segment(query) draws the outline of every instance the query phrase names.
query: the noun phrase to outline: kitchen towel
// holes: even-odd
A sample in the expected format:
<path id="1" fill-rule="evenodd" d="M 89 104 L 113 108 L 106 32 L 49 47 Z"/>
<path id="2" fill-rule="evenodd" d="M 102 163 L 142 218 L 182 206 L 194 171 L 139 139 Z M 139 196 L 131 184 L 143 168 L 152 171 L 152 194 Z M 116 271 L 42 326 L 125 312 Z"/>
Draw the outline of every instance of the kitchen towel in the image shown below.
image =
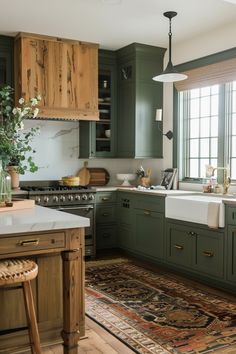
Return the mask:
<path id="1" fill-rule="evenodd" d="M 219 226 L 219 221 L 220 207 L 220 203 L 216 202 L 209 202 L 208 205 L 208 214 L 207 219 L 208 227 L 213 228 L 218 228 Z"/>

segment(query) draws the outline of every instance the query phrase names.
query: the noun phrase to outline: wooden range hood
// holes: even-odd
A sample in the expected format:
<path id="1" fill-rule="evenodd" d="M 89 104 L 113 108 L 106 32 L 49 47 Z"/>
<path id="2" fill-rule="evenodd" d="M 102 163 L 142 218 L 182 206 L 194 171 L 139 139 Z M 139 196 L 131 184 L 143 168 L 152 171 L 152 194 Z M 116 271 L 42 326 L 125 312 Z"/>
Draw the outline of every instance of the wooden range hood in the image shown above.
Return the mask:
<path id="1" fill-rule="evenodd" d="M 39 108 L 40 110 L 38 117 L 47 119 L 99 120 L 98 103 L 98 45 L 94 44 L 77 41 L 26 33 L 19 33 L 15 39 L 15 98 L 17 103 L 20 96 L 28 100 L 36 95 L 40 94 L 42 98 Z"/>

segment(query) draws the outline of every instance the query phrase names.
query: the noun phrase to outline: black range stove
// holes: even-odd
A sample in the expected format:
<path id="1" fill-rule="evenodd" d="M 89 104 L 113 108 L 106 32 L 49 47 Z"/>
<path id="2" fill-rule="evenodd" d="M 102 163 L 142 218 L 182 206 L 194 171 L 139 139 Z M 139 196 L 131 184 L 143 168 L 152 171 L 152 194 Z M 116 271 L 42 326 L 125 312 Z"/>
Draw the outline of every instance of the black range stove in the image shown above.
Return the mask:
<path id="1" fill-rule="evenodd" d="M 38 205 L 55 209 L 61 211 L 80 216 L 86 217 L 90 219 L 90 227 L 85 228 L 85 256 L 95 256 L 95 226 L 94 228 L 95 219 L 94 207 L 95 201 L 95 190 L 89 187 L 80 186 L 72 187 L 66 186 L 62 186 L 57 183 L 42 181 L 40 184 L 39 180 L 37 183 L 25 184 L 21 185 L 21 189 L 28 192 L 28 198 L 36 201 L 34 202 Z"/>
<path id="2" fill-rule="evenodd" d="M 46 206 L 50 207 L 64 205 L 72 205 L 79 204 L 94 203 L 95 199 L 95 192 L 93 188 L 82 186 L 78 186 L 74 187 L 64 186 L 54 184 L 52 185 L 44 186 L 36 185 L 38 186 L 30 185 L 25 185 L 21 187 L 22 190 L 27 191 L 30 199 L 34 199 L 37 205 Z"/>

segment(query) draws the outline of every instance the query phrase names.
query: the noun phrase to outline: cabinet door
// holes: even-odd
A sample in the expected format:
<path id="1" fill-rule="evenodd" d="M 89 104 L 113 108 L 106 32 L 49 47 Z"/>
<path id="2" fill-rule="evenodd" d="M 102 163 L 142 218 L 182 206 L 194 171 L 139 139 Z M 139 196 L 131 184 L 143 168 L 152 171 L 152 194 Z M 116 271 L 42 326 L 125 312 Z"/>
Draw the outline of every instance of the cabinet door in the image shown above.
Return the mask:
<path id="1" fill-rule="evenodd" d="M 0 86 L 7 85 L 13 86 L 13 46 L 14 42 L 12 37 L 2 36 L 0 36 Z"/>
<path id="2" fill-rule="evenodd" d="M 117 246 L 116 239 L 116 229 L 115 225 L 99 225 L 96 230 L 96 241 L 97 249 L 104 249 L 113 248 Z"/>
<path id="3" fill-rule="evenodd" d="M 133 61 L 131 61 L 126 63 L 119 66 L 118 71 L 118 108 L 117 131 L 117 157 L 135 157 L 135 90 L 134 69 L 134 65 Z"/>
<path id="4" fill-rule="evenodd" d="M 96 208 L 96 222 L 99 223 L 108 223 L 115 222 L 115 206 L 113 205 L 98 205 Z"/>
<path id="5" fill-rule="evenodd" d="M 36 94 L 41 94 L 42 98 L 40 109 L 40 117 L 55 118 L 68 118 L 73 119 L 98 120 L 98 51 L 96 45 L 85 44 L 78 42 L 53 39 L 25 36 L 24 35 L 16 39 L 15 46 L 15 54 L 18 60 L 15 62 L 16 74 L 16 100 L 22 95 L 28 100 Z"/>
<path id="6" fill-rule="evenodd" d="M 172 223 L 167 223 L 166 227 L 167 247 L 167 260 L 172 263 L 183 266 L 192 267 L 193 261 L 193 254 L 195 246 L 195 237 L 189 229 L 180 225 Z"/>
<path id="7" fill-rule="evenodd" d="M 227 278 L 231 281 L 232 281 L 236 282 L 236 227 L 230 225 L 228 228 L 227 255 L 227 265 L 228 263 L 227 272 Z"/>
<path id="8" fill-rule="evenodd" d="M 224 271 L 223 263 L 224 245 L 224 234 L 216 231 L 204 230 L 200 229 L 196 231 L 196 242 L 195 263 L 196 269 L 207 274 L 219 277 L 223 277 Z"/>
<path id="9" fill-rule="evenodd" d="M 123 249 L 127 249 L 132 251 L 135 249 L 134 246 L 133 232 L 131 227 L 129 227 L 126 225 L 122 224 L 118 224 L 117 228 L 118 236 L 118 247 L 122 248 Z"/>
<path id="10" fill-rule="evenodd" d="M 135 247 L 137 251 L 149 256 L 159 259 L 164 259 L 164 216 L 163 214 L 150 211 L 146 210 L 138 210 L 136 209 L 134 213 L 135 237 Z"/>

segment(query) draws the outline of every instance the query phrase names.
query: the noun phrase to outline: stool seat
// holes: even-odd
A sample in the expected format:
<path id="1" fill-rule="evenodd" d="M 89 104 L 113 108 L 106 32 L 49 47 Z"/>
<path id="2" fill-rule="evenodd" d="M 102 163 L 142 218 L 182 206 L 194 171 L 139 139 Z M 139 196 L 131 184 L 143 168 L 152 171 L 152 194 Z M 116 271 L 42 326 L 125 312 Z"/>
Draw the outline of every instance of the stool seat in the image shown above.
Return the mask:
<path id="1" fill-rule="evenodd" d="M 38 272 L 38 267 L 36 263 L 31 260 L 27 259 L 7 259 L 9 260 L 0 261 L 0 286 L 13 284 L 16 283 L 22 282 L 29 281 L 33 279 L 37 276 Z"/>
<path id="2" fill-rule="evenodd" d="M 22 283 L 23 292 L 27 323 L 28 323 L 28 327 L 31 350 L 31 354 L 40 354 L 42 353 L 40 345 L 40 341 L 37 322 L 31 285 L 30 281 L 36 277 L 38 273 L 38 268 L 37 264 L 33 261 L 29 259 L 9 259 L 0 261 L 0 286 L 4 286 L 18 283 Z"/>

